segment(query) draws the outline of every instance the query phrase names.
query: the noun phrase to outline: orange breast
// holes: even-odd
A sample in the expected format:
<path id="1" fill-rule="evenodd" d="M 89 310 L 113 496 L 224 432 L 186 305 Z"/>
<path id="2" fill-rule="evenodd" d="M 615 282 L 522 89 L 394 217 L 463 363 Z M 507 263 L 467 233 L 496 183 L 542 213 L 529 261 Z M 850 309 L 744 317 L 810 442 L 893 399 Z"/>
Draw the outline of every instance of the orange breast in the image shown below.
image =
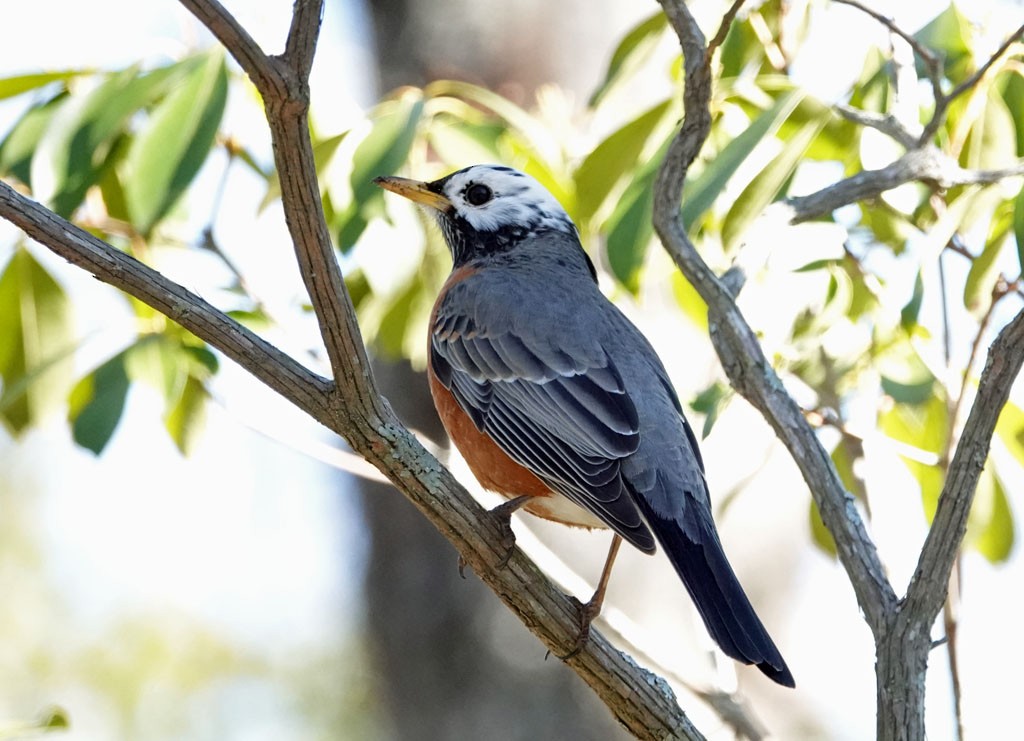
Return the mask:
<path id="1" fill-rule="evenodd" d="M 522 509 L 537 516 L 569 525 L 584 527 L 603 527 L 602 523 L 589 513 L 563 499 L 530 471 L 510 458 L 486 433 L 480 431 L 449 390 L 439 381 L 428 363 L 429 386 L 437 412 L 450 438 L 459 450 L 476 478 L 484 488 L 510 498 L 525 495 L 537 498 L 536 502 L 528 502 Z M 476 272 L 467 266 L 452 272 L 442 289 L 432 312 L 430 326 L 434 325 L 437 309 L 446 293 L 455 284 Z"/>

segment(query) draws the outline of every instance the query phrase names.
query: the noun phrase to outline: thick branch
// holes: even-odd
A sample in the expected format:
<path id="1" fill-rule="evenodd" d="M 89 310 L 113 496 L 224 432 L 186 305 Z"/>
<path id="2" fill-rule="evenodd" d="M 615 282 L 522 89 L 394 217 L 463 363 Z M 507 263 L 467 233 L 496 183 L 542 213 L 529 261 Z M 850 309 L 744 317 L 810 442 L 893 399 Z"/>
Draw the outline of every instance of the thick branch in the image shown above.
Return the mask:
<path id="1" fill-rule="evenodd" d="M 187 328 L 197 336 L 215 346 L 268 386 L 312 416 L 331 426 L 326 420 L 331 383 L 311 371 L 199 297 L 136 259 L 118 250 L 17 192 L 6 183 L 0 181 L 0 215 L 55 253 L 103 281 L 131 295 Z"/>
<path id="2" fill-rule="evenodd" d="M 308 75 L 315 49 L 323 3 L 319 0 L 300 0 L 296 2 L 285 56 L 268 57 L 228 12 L 215 0 L 181 0 L 183 5 L 208 26 L 249 75 L 264 101 L 282 193 L 282 202 L 286 220 L 325 345 L 335 381 L 343 395 L 347 389 L 358 399 L 357 389 L 366 388 L 364 413 L 380 417 L 379 398 L 372 379 L 351 303 L 337 262 L 323 213 L 306 115 L 309 102 Z"/>
<path id="3" fill-rule="evenodd" d="M 372 377 L 351 302 L 339 269 L 322 210 L 308 126 L 308 79 L 322 14 L 322 0 L 297 0 L 284 55 L 265 60 L 280 77 L 267 80 L 263 61 L 255 65 L 260 74 L 251 78 L 264 99 L 281 186 L 283 207 L 302 275 L 319 321 L 337 386 L 332 408 L 343 422 L 336 429 L 356 450 L 384 472 L 450 541 L 476 572 L 553 652 L 561 654 L 579 631 L 578 603 L 571 603 L 520 553 L 502 570 L 502 538 L 493 521 L 399 422 L 378 392 Z M 700 738 L 663 681 L 641 669 L 599 637 L 568 663 L 598 694 L 625 726 L 638 736 Z M 200 19 L 213 14 L 230 28 L 235 24 L 215 1 L 183 0 L 191 8 L 201 9 Z M 237 53 L 233 42 L 243 36 L 219 36 L 231 54 Z"/>
<path id="4" fill-rule="evenodd" d="M 1010 390 L 1024 363 L 1024 309 L 1000 333 L 990 349 L 976 397 L 949 469 L 933 522 L 919 558 L 917 569 L 908 589 L 904 611 L 916 617 L 926 630 L 933 622 L 945 599 L 951 572 L 966 531 L 968 517 L 980 475 L 986 460 L 997 420 L 1008 399 Z"/>
<path id="5" fill-rule="evenodd" d="M 0 214 L 67 260 L 157 309 L 208 342 L 338 434 L 393 482 L 455 546 L 464 559 L 552 653 L 563 654 L 574 646 L 579 630 L 579 603 L 565 596 L 517 550 L 504 568 L 506 549 L 499 525 L 401 424 L 374 387 L 350 302 L 336 262 L 321 209 L 306 120 L 308 93 L 306 78 L 315 45 L 321 2 L 298 0 L 286 54 L 267 58 L 234 19 L 216 2 L 182 1 L 199 19 L 206 22 L 250 74 L 264 97 L 282 186 L 282 198 L 296 253 L 323 331 L 335 378 L 335 386 L 308 370 L 179 285 L 0 184 Z M 595 632 L 583 650 L 568 663 L 596 692 L 628 730 L 640 738 L 702 738 L 683 713 L 664 681 L 639 667 Z"/>
<path id="6" fill-rule="evenodd" d="M 655 186 L 654 223 L 661 241 L 678 266 L 707 303 L 716 349 L 733 386 L 761 411 L 795 459 L 836 542 L 840 559 L 847 571 L 868 624 L 877 633 L 884 624 L 886 615 L 895 607 L 896 598 L 850 494 L 845 491 L 830 458 L 796 404 L 791 400 L 763 353 L 755 335 L 737 307 L 732 295 L 702 260 L 687 235 L 679 205 L 687 170 L 701 149 L 709 129 L 710 72 L 701 31 L 682 0 L 660 0 L 682 46 L 686 76 L 684 91 L 684 119 L 679 133 L 670 146 Z"/>
<path id="7" fill-rule="evenodd" d="M 74 265 L 156 309 L 200 337 L 350 443 L 398 487 L 452 543 L 466 561 L 552 653 L 564 654 L 575 644 L 579 622 L 579 604 L 564 595 L 517 549 L 506 568 L 499 568 L 506 554 L 502 534 L 489 515 L 383 405 L 387 415 L 373 427 L 356 412 L 341 414 L 331 393 L 332 385 L 208 303 L 156 271 L 61 218 L 0 182 L 0 216 L 24 230 L 28 235 Z M 640 738 L 702 738 L 678 705 L 664 681 L 633 663 L 595 631 L 583 651 L 569 664 L 589 684 L 628 729 Z M 358 398 L 351 406 L 361 407 Z"/>

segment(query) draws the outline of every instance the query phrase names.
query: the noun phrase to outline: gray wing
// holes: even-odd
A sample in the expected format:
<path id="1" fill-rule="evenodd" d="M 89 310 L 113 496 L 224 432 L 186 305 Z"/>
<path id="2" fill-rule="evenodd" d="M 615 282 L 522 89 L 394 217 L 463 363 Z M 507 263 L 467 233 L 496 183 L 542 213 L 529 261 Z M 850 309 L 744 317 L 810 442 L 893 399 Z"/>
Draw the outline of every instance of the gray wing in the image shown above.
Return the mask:
<path id="1" fill-rule="evenodd" d="M 639 549 L 653 553 L 656 545 L 623 479 L 620 462 L 639 448 L 639 425 L 637 411 L 612 360 L 603 352 L 576 352 L 569 341 L 562 348 L 531 340 L 510 328 L 499 331 L 477 327 L 470 317 L 453 311 L 450 305 L 440 308 L 432 328 L 430 360 L 434 373 L 480 430 L 489 435 L 503 451 L 559 493 L 589 511 Z"/>

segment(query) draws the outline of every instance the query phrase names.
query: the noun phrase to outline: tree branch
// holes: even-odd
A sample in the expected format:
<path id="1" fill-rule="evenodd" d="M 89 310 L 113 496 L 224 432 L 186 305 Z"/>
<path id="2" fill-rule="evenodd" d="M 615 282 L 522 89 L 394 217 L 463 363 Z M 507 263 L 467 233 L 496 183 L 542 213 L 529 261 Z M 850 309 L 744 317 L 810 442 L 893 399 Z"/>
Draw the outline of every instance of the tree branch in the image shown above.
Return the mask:
<path id="1" fill-rule="evenodd" d="M 215 0 L 180 0 L 181 4 L 195 16 L 221 43 L 225 48 L 232 50 L 232 55 L 246 73 L 255 82 L 259 80 L 258 88 L 279 84 L 279 72 L 257 43 L 227 10 Z M 277 95 L 284 95 L 283 91 L 278 91 Z"/>
<path id="2" fill-rule="evenodd" d="M 980 475 L 985 463 L 997 420 L 1008 399 L 1010 390 L 1024 363 L 1024 309 L 999 334 L 990 349 L 976 397 L 949 469 L 933 522 L 920 555 L 917 568 L 909 586 L 903 611 L 916 618 L 923 630 L 929 629 L 945 599 L 951 572 L 967 527 L 967 521 Z"/>
<path id="3" fill-rule="evenodd" d="M 321 378 L 193 294 L 133 258 L 99 240 L 0 183 L 0 214 L 65 259 L 160 311 L 238 363 L 336 433 L 395 484 L 451 543 L 470 566 L 552 653 L 566 654 L 579 636 L 580 602 L 564 595 L 517 549 L 507 563 L 503 535 L 498 524 L 405 428 L 377 392 L 322 213 L 306 118 L 308 91 L 306 80 L 314 48 L 322 3 L 311 0 L 297 1 L 286 53 L 280 57 L 267 57 L 244 30 L 216 1 L 182 0 L 217 36 L 250 75 L 264 98 L 282 190 L 283 206 L 297 256 L 325 340 L 335 382 Z M 627 729 L 639 738 L 703 738 L 680 709 L 666 681 L 643 669 L 594 631 L 583 650 L 566 663 L 587 682 Z"/>
<path id="4" fill-rule="evenodd" d="M 911 34 L 903 30 L 890 18 L 865 6 L 856 0 L 834 0 L 835 2 L 855 8 L 868 15 L 886 27 L 893 34 L 902 38 L 923 62 L 936 101 L 943 97 L 941 82 L 942 76 L 942 60 L 929 49 L 923 45 Z M 927 141 L 927 138 L 922 138 L 921 142 Z"/>
<path id="5" fill-rule="evenodd" d="M 17 192 L 7 183 L 0 181 L 0 215 L 56 254 L 105 282 L 140 300 L 178 323 L 217 348 L 275 391 L 318 420 L 326 420 L 331 383 L 308 369 L 196 295 L 134 258 L 118 250 Z"/>
<path id="6" fill-rule="evenodd" d="M 959 185 L 976 184 L 990 184 L 1010 177 L 1024 174 L 1024 162 L 1018 162 L 1007 168 L 999 170 L 968 170 L 961 167 L 955 160 L 931 145 L 926 145 L 922 148 L 911 150 L 887 166 L 876 170 L 866 170 L 806 196 L 789 198 L 784 202 L 792 210 L 791 219 L 793 224 L 829 215 L 836 209 L 849 204 L 879 197 L 882 193 L 909 182 L 925 182 L 937 188 L 946 189 Z"/>
<path id="7" fill-rule="evenodd" d="M 869 111 L 857 109 L 843 104 L 834 105 L 834 110 L 849 121 L 867 127 L 875 129 L 885 134 L 909 150 L 918 147 L 918 137 L 907 130 L 897 118 L 890 114 L 880 114 Z"/>
<path id="8" fill-rule="evenodd" d="M 654 225 L 661 241 L 678 266 L 708 305 L 713 342 L 732 385 L 763 414 L 794 457 L 837 545 L 839 557 L 847 571 L 869 626 L 876 632 L 884 625 L 886 615 L 896 606 L 896 596 L 886 578 L 875 547 L 868 536 L 852 497 L 843 487 L 831 459 L 764 356 L 755 335 L 738 308 L 733 297 L 698 254 L 685 229 L 679 205 L 687 171 L 701 149 L 710 128 L 709 106 L 711 79 L 702 32 L 682 0 L 660 0 L 683 48 L 685 76 L 684 97 L 684 121 L 666 156 L 655 184 Z"/>
<path id="9" fill-rule="evenodd" d="M 20 194 L 0 180 L 0 216 L 72 264 L 145 303 L 188 329 L 337 434 L 393 482 L 454 546 L 474 571 L 553 653 L 565 653 L 575 644 L 579 623 L 579 603 L 565 595 L 517 549 L 505 568 L 500 568 L 506 553 L 501 532 L 491 517 L 394 416 L 386 402 L 381 402 L 386 414 L 371 428 L 362 409 L 368 389 L 361 389 L 362 396 L 345 401 L 352 409 L 340 409 L 331 382 L 311 371 L 190 291 Z M 631 732 L 640 738 L 703 738 L 680 708 L 665 681 L 635 664 L 629 657 L 615 649 L 595 630 L 582 652 L 569 663 Z"/>
<path id="10" fill-rule="evenodd" d="M 745 0 L 735 0 L 726 12 L 720 22 L 718 30 L 713 38 L 707 45 L 705 53 L 705 65 L 709 66 L 714 53 L 720 45 L 724 42 L 735 19 Z"/>
<path id="11" fill-rule="evenodd" d="M 935 108 L 932 118 L 925 127 L 919 140 L 922 145 L 931 140 L 944 120 L 949 106 L 960 95 L 974 87 L 988 71 L 994 63 L 1006 53 L 1012 44 L 1024 35 L 1024 23 L 1018 29 L 1009 36 L 999 48 L 972 76 L 955 87 L 948 95 L 942 94 L 940 89 L 936 97 Z"/>

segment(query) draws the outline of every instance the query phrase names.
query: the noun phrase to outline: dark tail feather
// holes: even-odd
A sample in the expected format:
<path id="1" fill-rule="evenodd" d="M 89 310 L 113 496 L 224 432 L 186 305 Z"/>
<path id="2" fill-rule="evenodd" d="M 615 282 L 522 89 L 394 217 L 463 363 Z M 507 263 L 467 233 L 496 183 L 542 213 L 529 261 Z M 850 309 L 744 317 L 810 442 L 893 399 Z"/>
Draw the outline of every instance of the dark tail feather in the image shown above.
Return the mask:
<path id="1" fill-rule="evenodd" d="M 695 604 L 710 635 L 726 654 L 737 661 L 756 665 L 766 676 L 783 686 L 794 687 L 795 681 L 780 653 L 753 609 L 726 557 L 711 523 L 699 533 L 702 542 L 695 541 L 677 522 L 658 517 L 644 501 L 640 506 L 651 528 L 678 573 Z"/>

